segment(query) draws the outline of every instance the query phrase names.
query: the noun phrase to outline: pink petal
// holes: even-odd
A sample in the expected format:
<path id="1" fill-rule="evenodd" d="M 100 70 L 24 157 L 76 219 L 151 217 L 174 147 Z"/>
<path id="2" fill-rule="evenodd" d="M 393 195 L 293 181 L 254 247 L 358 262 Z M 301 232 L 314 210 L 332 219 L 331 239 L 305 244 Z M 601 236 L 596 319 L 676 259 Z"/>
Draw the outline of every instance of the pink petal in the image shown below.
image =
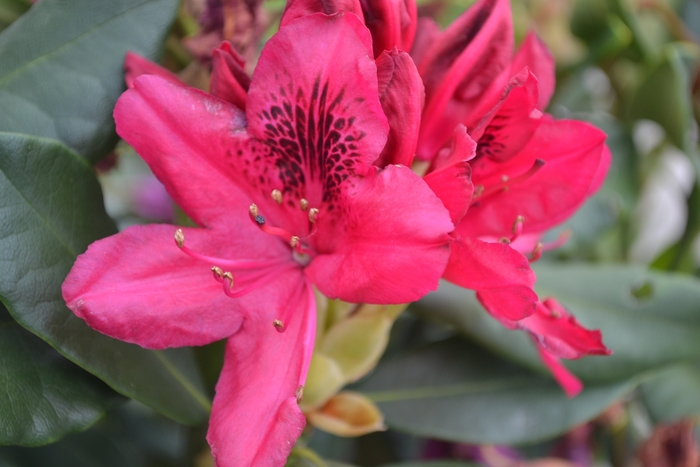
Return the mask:
<path id="1" fill-rule="evenodd" d="M 371 39 L 367 30 L 355 15 L 344 12 L 331 17 L 318 13 L 291 21 L 270 39 L 263 50 L 249 90 L 246 113 L 248 117 L 248 133 L 261 144 L 246 150 L 264 159 L 271 185 L 262 180 L 260 190 L 276 189 L 293 199 L 306 199 L 312 207 L 337 198 L 344 180 L 353 174 L 362 175 L 371 168 L 385 146 L 388 126 L 379 101 L 377 85 L 377 70 L 371 55 Z"/>
<path id="2" fill-rule="evenodd" d="M 568 359 L 577 359 L 587 355 L 608 355 L 613 353 L 603 345 L 601 332 L 597 330 L 589 330 L 580 325 L 574 317 L 568 314 L 566 310 L 553 299 L 549 299 L 538 305 L 537 313 L 520 321 L 517 326 L 530 332 L 537 340 L 539 344 L 551 354 Z"/>
<path id="3" fill-rule="evenodd" d="M 449 255 L 449 233 L 453 228 L 447 211 L 425 183 L 407 167 L 390 165 L 376 174 L 369 173 L 366 178 L 356 179 L 354 190 L 348 193 L 347 204 L 343 205 L 343 217 L 325 216 L 320 212 L 316 249 L 319 253 L 306 269 L 306 274 L 322 293 L 330 297 L 358 303 L 363 302 L 380 304 L 410 302 L 437 288 Z"/>
<path id="4" fill-rule="evenodd" d="M 530 32 L 522 43 L 512 62 L 511 69 L 511 73 L 516 74 L 525 67 L 529 68 L 537 78 L 538 82 L 539 96 L 537 104 L 537 109 L 545 110 L 555 90 L 555 67 L 554 60 L 546 45 L 540 40 L 534 32 Z"/>
<path id="5" fill-rule="evenodd" d="M 210 443 L 217 467 L 282 467 L 305 426 L 305 418 L 297 404 L 296 394 L 305 377 L 304 359 L 308 342 L 307 333 L 314 328 L 307 323 L 316 320 L 315 303 L 310 303 L 308 294 L 301 294 L 293 305 L 296 310 L 285 332 L 279 334 L 268 321 L 254 315 L 246 319 L 239 332 L 230 338 L 227 344 L 224 366 L 217 384 L 207 439 Z"/>
<path id="6" fill-rule="evenodd" d="M 478 140 L 477 157 L 484 156 L 495 162 L 504 162 L 515 156 L 527 143 L 535 132 L 541 121 L 541 112 L 536 110 L 538 96 L 537 91 L 538 82 L 534 75 L 526 67 L 508 83 L 502 99 L 497 105 L 475 130 L 471 132 L 471 136 Z"/>
<path id="7" fill-rule="evenodd" d="M 241 109 L 245 110 L 247 92 L 250 85 L 250 78 L 246 73 L 243 68 L 245 64 L 244 60 L 241 56 L 234 48 L 229 41 L 223 41 L 221 45 L 212 51 L 212 55 L 211 94 L 228 102 Z"/>
<path id="8" fill-rule="evenodd" d="M 128 87 L 132 88 L 135 79 L 140 76 L 146 74 L 159 76 L 174 84 L 184 87 L 188 85 L 176 75 L 165 68 L 133 52 L 128 51 L 125 56 L 124 66 L 125 70 L 125 81 Z"/>
<path id="9" fill-rule="evenodd" d="M 419 158 L 429 161 L 445 143 L 458 123 L 463 123 L 470 131 L 494 105 L 510 76 L 502 71 L 509 69 L 513 44 L 510 4 L 508 0 L 480 0 L 452 24 L 426 52 L 418 67 L 426 88 L 426 105 L 422 122 L 417 154 Z"/>
<path id="10" fill-rule="evenodd" d="M 471 168 L 468 161 L 472 159 L 475 155 L 477 145 L 468 135 L 464 126 L 460 124 L 454 133 L 452 146 L 449 150 L 444 148 L 440 154 L 433 162 L 434 169 L 430 170 L 423 178 L 433 192 L 438 196 L 448 210 L 452 221 L 456 226 L 464 216 L 472 200 L 473 186 L 471 179 Z"/>
<path id="11" fill-rule="evenodd" d="M 555 379 L 559 384 L 567 395 L 569 397 L 573 397 L 580 393 L 583 388 L 583 385 L 580 380 L 576 377 L 561 363 L 559 359 L 540 346 L 536 344 L 540 357 L 544 364 L 548 367 Z"/>
<path id="12" fill-rule="evenodd" d="M 192 258 L 178 249 L 174 241 L 175 226 L 155 225 L 134 226 L 118 234 L 93 243 L 84 254 L 79 256 L 63 285 L 63 296 L 69 308 L 92 327 L 112 337 L 150 348 L 160 348 L 206 344 L 234 334 L 241 325 L 244 316 L 262 314 L 272 323 L 270 311 L 281 307 L 288 298 L 284 291 L 302 279 L 298 267 L 295 273 L 281 267 L 275 283 L 237 299 L 231 299 L 224 294 L 222 287 L 212 276 L 211 267 L 216 264 Z M 186 246 L 201 253 L 225 259 L 270 259 L 266 242 L 242 242 L 231 232 L 213 232 L 202 229 L 185 229 Z M 233 272 L 236 278 L 243 273 Z"/>
<path id="13" fill-rule="evenodd" d="M 292 21 L 298 18 L 311 15 L 315 13 L 322 13 L 327 15 L 331 15 L 342 12 L 352 13 L 360 19 L 364 18 L 361 5 L 359 0 L 289 0 L 286 4 L 280 23 L 280 28 L 284 27 Z"/>
<path id="14" fill-rule="evenodd" d="M 366 0 L 361 3 L 367 28 L 371 31 L 373 40 L 374 56 L 378 57 L 383 51 L 388 51 L 397 48 L 401 50 L 410 50 L 416 33 L 417 21 L 417 6 L 415 0 Z"/>
<path id="15" fill-rule="evenodd" d="M 601 162 L 604 158 L 604 133 L 591 125 L 582 122 L 566 120 L 557 121 L 545 115 L 535 134 L 521 152 L 504 163 L 491 162 L 488 158 L 480 158 L 472 162 L 472 180 L 475 187 L 482 186 L 486 194 L 474 199 L 467 214 L 457 228 L 460 235 L 473 237 L 490 236 L 497 238 L 511 235 L 511 229 L 518 216 L 524 216 L 524 233 L 531 233 L 544 231 L 568 218 L 589 196 L 590 188 L 596 179 Z M 529 175 L 538 164 L 537 159 L 544 161 L 544 165 L 533 175 Z"/>
<path id="16" fill-rule="evenodd" d="M 251 198 L 240 189 L 248 183 L 242 179 L 240 167 L 232 167 L 228 158 L 239 134 L 244 130 L 245 118 L 240 110 L 228 103 L 195 89 L 179 87 L 153 76 L 143 76 L 136 80 L 134 88 L 123 94 L 118 101 L 114 113 L 118 134 L 125 139 L 148 164 L 158 179 L 162 182 L 173 199 L 194 221 L 203 226 L 236 226 L 242 236 L 252 235 L 257 229 L 248 218 L 248 207 L 251 203 Z"/>
<path id="17" fill-rule="evenodd" d="M 400 52 L 396 48 L 390 52 L 385 50 L 376 60 L 379 89 L 379 98 L 390 127 L 387 143 L 375 164 L 380 167 L 390 164 L 401 164 L 409 166 L 412 164 L 418 138 L 418 133 L 424 101 L 424 95 L 423 84 L 411 57 L 405 52 Z"/>
<path id="18" fill-rule="evenodd" d="M 505 244 L 484 242 L 473 238 L 460 238 L 453 242 L 449 263 L 445 271 L 444 278 L 462 287 L 477 291 L 477 296 L 487 310 L 497 319 L 509 327 L 514 327 L 511 322 L 520 320 L 535 313 L 538 297 L 533 290 L 535 275 L 525 257 Z"/>
<path id="19" fill-rule="evenodd" d="M 600 189 L 604 182 L 611 164 L 612 162 L 612 154 L 608 146 L 604 145 L 601 159 L 593 181 L 589 189 L 588 195 L 591 196 L 597 192 Z"/>
<path id="20" fill-rule="evenodd" d="M 417 28 L 412 48 L 410 49 L 410 53 L 416 64 L 420 64 L 423 60 L 428 51 L 433 44 L 438 41 L 442 33 L 440 26 L 431 18 L 427 17 L 420 17 L 417 21 Z"/>

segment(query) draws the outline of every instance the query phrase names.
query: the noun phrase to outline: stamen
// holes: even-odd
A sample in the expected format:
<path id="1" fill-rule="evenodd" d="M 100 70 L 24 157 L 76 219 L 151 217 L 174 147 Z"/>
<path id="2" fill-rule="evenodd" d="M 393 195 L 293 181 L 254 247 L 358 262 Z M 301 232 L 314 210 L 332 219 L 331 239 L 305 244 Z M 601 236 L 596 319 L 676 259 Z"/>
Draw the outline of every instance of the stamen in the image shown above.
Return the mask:
<path id="1" fill-rule="evenodd" d="M 252 218 L 255 218 L 259 213 L 257 205 L 253 204 L 251 204 L 249 208 L 249 212 Z"/>
<path id="2" fill-rule="evenodd" d="M 224 279 L 224 293 L 231 298 L 238 298 L 251 292 L 266 284 L 271 280 L 271 276 L 275 276 L 279 274 L 282 274 L 292 269 L 296 269 L 298 267 L 293 263 L 287 263 L 287 267 L 275 267 L 264 270 L 262 274 L 252 279 L 250 283 L 235 291 L 230 288 L 227 289 Z M 231 275 L 230 280 L 233 285 L 233 278 Z"/>
<path id="3" fill-rule="evenodd" d="M 559 236 L 555 241 L 543 244 L 543 251 L 549 251 L 560 247 L 564 245 L 570 237 L 573 232 L 569 229 L 565 229 Z"/>
<path id="4" fill-rule="evenodd" d="M 195 252 L 187 247 L 184 243 L 185 239 L 184 234 L 181 229 L 177 229 L 175 233 L 175 241 L 179 249 L 189 256 L 210 264 L 217 264 L 233 270 L 249 269 L 274 266 L 285 263 L 286 262 L 280 259 L 272 260 L 228 260 L 216 257 L 212 257 Z M 215 275 L 218 273 L 212 268 Z M 223 274 L 220 268 L 216 268 Z"/>
<path id="5" fill-rule="evenodd" d="M 232 273 L 229 271 L 227 271 L 223 273 L 222 278 L 225 285 L 227 279 L 228 281 L 229 279 L 229 290 L 233 289 L 234 283 L 234 279 Z"/>
<path id="6" fill-rule="evenodd" d="M 222 269 L 216 266 L 213 266 L 211 269 L 212 273 L 213 272 L 215 279 L 223 279 L 223 275 L 224 273 Z"/>
<path id="7" fill-rule="evenodd" d="M 295 396 L 297 403 L 300 403 L 303 397 L 304 386 L 303 385 L 299 385 L 295 393 Z"/>
<path id="8" fill-rule="evenodd" d="M 298 236 L 292 236 L 290 240 L 290 244 L 293 249 L 295 249 L 299 246 L 300 240 Z"/>
<path id="9" fill-rule="evenodd" d="M 319 209 L 315 208 L 311 208 L 309 211 L 309 218 L 310 222 L 314 223 L 317 221 L 319 212 Z"/>
<path id="10" fill-rule="evenodd" d="M 177 229 L 174 235 L 174 238 L 177 246 L 181 249 L 183 248 L 185 239 L 183 231 L 181 229 Z"/>
<path id="11" fill-rule="evenodd" d="M 513 242 L 522 234 L 524 221 L 524 216 L 520 215 L 519 214 L 516 218 L 515 222 L 513 223 L 512 230 L 513 235 L 510 239 L 511 242 Z"/>
<path id="12" fill-rule="evenodd" d="M 543 244 L 539 242 L 538 242 L 536 246 L 534 248 L 529 259 L 529 262 L 533 263 L 540 259 L 542 255 L 543 249 Z"/>
<path id="13" fill-rule="evenodd" d="M 482 185 L 477 185 L 473 193 L 473 198 L 477 198 L 482 195 L 482 194 L 484 190 L 484 186 Z"/>
<path id="14" fill-rule="evenodd" d="M 297 305 L 300 299 L 302 293 L 306 285 L 302 283 L 302 287 L 298 287 L 283 311 L 281 318 L 276 319 L 273 321 L 273 325 L 278 332 L 283 333 L 287 329 L 285 325 L 288 325 L 295 310 L 295 305 Z"/>
<path id="15" fill-rule="evenodd" d="M 302 198 L 299 202 L 301 210 L 305 212 L 308 208 L 309 207 L 309 203 L 306 199 Z"/>
<path id="16" fill-rule="evenodd" d="M 482 185 L 478 185 L 473 197 L 474 198 L 488 196 L 502 191 L 505 192 L 509 191 L 511 185 L 528 179 L 535 175 L 545 164 L 545 161 L 541 159 L 536 159 L 531 168 L 522 174 L 510 179 L 506 174 L 501 177 L 501 183 L 486 188 L 478 189 Z"/>
<path id="17" fill-rule="evenodd" d="M 272 199 L 278 204 L 282 204 L 283 199 L 282 194 L 280 190 L 274 189 L 273 191 L 272 189 L 271 195 Z"/>

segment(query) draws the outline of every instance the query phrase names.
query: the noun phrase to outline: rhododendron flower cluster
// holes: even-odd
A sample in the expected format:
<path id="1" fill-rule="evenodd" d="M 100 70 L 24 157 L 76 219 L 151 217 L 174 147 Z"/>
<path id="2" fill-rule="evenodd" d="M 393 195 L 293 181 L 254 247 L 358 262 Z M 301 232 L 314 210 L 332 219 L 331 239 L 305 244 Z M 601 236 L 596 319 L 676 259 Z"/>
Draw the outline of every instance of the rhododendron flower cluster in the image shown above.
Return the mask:
<path id="1" fill-rule="evenodd" d="M 531 332 L 545 361 L 569 395 L 580 391 L 580 384 L 557 360 L 607 352 L 599 332 L 586 330 L 554 299 L 540 301 L 533 289 L 535 277 L 529 265 L 544 249 L 537 239 L 547 229 L 567 218 L 602 182 L 609 160 L 602 132 L 584 123 L 555 120 L 542 112 L 553 90 L 553 62 L 535 36 L 529 36 L 514 57 L 508 0 L 481 0 L 445 32 L 417 20 L 415 3 L 386 1 L 327 3 L 299 0 L 288 3 L 279 31 L 265 45 L 251 80 L 244 72 L 242 59 L 227 42 L 213 52 L 211 94 L 188 87 L 174 76 L 135 55 L 127 56 L 127 90 L 114 112 L 118 133 L 143 157 L 175 201 L 200 228 L 159 225 L 137 226 L 95 243 L 77 261 L 62 287 L 67 306 L 94 328 L 116 338 L 151 348 L 202 345 L 228 337 L 225 362 L 216 390 L 208 437 L 218 466 L 282 466 L 306 422 L 298 406 L 313 351 L 316 315 L 314 288 L 329 297 L 357 303 L 398 304 L 414 301 L 436 288 L 441 277 L 474 291 L 487 310 L 505 325 Z M 528 243 L 529 257 L 519 251 Z"/>

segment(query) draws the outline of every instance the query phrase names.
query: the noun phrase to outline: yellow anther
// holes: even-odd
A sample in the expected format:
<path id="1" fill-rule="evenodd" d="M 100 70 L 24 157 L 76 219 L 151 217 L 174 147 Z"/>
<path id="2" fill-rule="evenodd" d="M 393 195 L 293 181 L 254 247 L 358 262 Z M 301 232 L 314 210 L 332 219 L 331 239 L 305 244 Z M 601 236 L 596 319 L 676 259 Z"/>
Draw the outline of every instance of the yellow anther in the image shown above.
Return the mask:
<path id="1" fill-rule="evenodd" d="M 279 331 L 285 330 L 284 329 L 284 325 L 281 320 L 277 319 L 276 318 L 273 322 L 273 326 Z"/>
<path id="2" fill-rule="evenodd" d="M 309 207 L 309 203 L 307 199 L 302 198 L 299 202 L 301 210 L 305 212 L 308 208 Z"/>
<path id="3" fill-rule="evenodd" d="M 299 244 L 300 240 L 298 236 L 292 236 L 290 240 L 290 244 L 292 248 L 296 248 Z"/>
<path id="4" fill-rule="evenodd" d="M 295 393 L 295 395 L 297 403 L 300 403 L 303 397 L 304 386 L 302 385 L 300 385 L 297 389 Z"/>
<path id="5" fill-rule="evenodd" d="M 174 237 L 176 244 L 179 248 L 183 248 L 185 239 L 183 231 L 181 229 L 177 229 L 174 235 Z"/>
<path id="6" fill-rule="evenodd" d="M 220 268 L 216 266 L 213 266 L 211 269 L 212 273 L 219 278 L 223 278 L 224 274 L 223 270 Z"/>
<path id="7" fill-rule="evenodd" d="M 251 204 L 249 208 L 249 211 L 252 216 L 255 217 L 257 216 L 259 212 L 258 209 L 257 205 L 253 204 Z"/>
<path id="8" fill-rule="evenodd" d="M 520 215 L 518 215 L 515 221 L 512 226 L 512 232 L 515 236 L 516 233 L 517 235 L 520 228 L 524 222 L 524 216 Z"/>
<path id="9" fill-rule="evenodd" d="M 318 217 L 319 209 L 315 208 L 311 208 L 309 211 L 309 218 L 310 222 L 314 223 L 317 221 Z"/>
<path id="10" fill-rule="evenodd" d="M 280 190 L 276 189 L 274 189 L 273 191 L 272 189 L 271 195 L 272 199 L 278 204 L 282 204 L 283 199 L 282 197 L 282 193 Z"/>
<path id="11" fill-rule="evenodd" d="M 222 278 L 225 280 L 227 279 L 230 281 L 229 288 L 232 289 L 234 284 L 234 279 L 232 273 L 228 271 L 227 271 L 222 274 Z"/>

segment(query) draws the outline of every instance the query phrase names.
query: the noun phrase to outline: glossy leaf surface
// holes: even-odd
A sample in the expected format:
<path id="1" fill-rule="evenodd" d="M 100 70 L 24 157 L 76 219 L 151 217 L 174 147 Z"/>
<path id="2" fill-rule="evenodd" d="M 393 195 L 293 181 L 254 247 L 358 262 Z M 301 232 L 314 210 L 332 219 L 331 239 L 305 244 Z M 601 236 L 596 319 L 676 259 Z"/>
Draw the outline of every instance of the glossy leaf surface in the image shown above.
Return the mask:
<path id="1" fill-rule="evenodd" d="M 16 134 L 0 133 L 0 261 L 3 265 L 3 273 L 0 277 L 0 297 L 17 321 L 52 345 L 62 354 L 100 378 L 120 393 L 138 400 L 183 423 L 196 423 L 206 417 L 209 403 L 189 349 L 154 352 L 109 338 L 91 329 L 65 306 L 61 293 L 61 284 L 76 258 L 92 241 L 115 232 L 115 227 L 104 211 L 101 190 L 87 161 L 57 142 Z"/>
<path id="2" fill-rule="evenodd" d="M 129 49 L 155 59 L 178 6 L 177 0 L 116 0 L 104 1 L 82 0 L 42 0 L 0 34 L 0 131 L 21 132 L 60 140 L 82 155 L 93 161 L 100 159 L 113 147 L 117 140 L 112 119 L 112 110 L 117 98 L 125 88 L 123 74 L 124 55 Z"/>

